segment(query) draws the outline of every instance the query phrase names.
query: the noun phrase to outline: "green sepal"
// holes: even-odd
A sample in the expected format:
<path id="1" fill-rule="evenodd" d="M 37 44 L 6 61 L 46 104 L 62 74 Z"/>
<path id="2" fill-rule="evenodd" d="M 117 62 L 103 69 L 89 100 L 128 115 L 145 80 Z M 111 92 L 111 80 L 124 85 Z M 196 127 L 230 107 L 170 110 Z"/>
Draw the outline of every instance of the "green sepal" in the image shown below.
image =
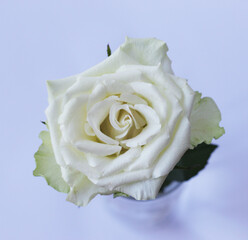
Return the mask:
<path id="1" fill-rule="evenodd" d="M 195 176 L 207 165 L 208 159 L 209 159 L 211 155 L 218 146 L 213 144 L 209 144 L 203 143 L 192 149 L 190 149 L 186 151 L 186 152 L 178 163 L 171 172 L 170 172 L 162 186 L 160 191 L 170 184 L 170 183 L 174 181 L 181 182 L 186 181 Z"/>
<path id="2" fill-rule="evenodd" d="M 126 198 L 131 197 L 129 195 L 121 192 L 117 192 L 113 194 L 113 198 L 120 197 L 128 197 Z"/>
<path id="3" fill-rule="evenodd" d="M 48 131 L 42 131 L 39 136 L 43 142 L 34 156 L 36 163 L 36 167 L 32 174 L 35 176 L 41 176 L 45 178 L 48 184 L 56 190 L 60 192 L 68 193 L 70 189 L 70 188 L 64 180 L 63 180 L 60 167 L 56 162 L 53 151 L 51 143 L 50 135 Z"/>
<path id="4" fill-rule="evenodd" d="M 107 44 L 107 56 L 109 57 L 111 54 L 111 50 L 109 44 Z"/>

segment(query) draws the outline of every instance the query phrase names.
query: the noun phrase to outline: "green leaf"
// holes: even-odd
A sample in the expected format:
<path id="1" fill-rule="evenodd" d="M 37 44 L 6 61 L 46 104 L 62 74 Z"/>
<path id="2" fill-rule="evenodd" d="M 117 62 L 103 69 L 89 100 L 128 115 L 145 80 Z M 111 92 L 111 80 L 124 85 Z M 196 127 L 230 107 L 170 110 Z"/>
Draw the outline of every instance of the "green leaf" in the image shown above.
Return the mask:
<path id="1" fill-rule="evenodd" d="M 107 52 L 108 58 L 111 54 L 111 50 L 109 44 L 107 44 Z"/>
<path id="2" fill-rule="evenodd" d="M 117 192 L 113 194 L 113 196 L 114 198 L 119 197 L 131 197 L 129 195 L 121 192 Z"/>
<path id="3" fill-rule="evenodd" d="M 51 143 L 50 135 L 48 131 L 42 131 L 39 136 L 43 142 L 36 153 L 34 155 L 36 163 L 36 168 L 33 172 L 34 177 L 35 176 L 41 176 L 45 178 L 48 184 L 49 185 L 58 191 L 68 193 L 70 189 L 66 182 L 63 179 L 61 174 L 61 170 L 59 166 L 56 162 L 53 151 Z"/>
<path id="4" fill-rule="evenodd" d="M 161 190 L 170 184 L 171 182 L 176 181 L 181 182 L 186 181 L 195 176 L 205 167 L 211 155 L 217 147 L 217 145 L 212 144 L 208 144 L 202 143 L 193 149 L 189 149 L 183 156 L 176 166 L 174 168 L 169 174 L 166 179 L 161 188 Z"/>

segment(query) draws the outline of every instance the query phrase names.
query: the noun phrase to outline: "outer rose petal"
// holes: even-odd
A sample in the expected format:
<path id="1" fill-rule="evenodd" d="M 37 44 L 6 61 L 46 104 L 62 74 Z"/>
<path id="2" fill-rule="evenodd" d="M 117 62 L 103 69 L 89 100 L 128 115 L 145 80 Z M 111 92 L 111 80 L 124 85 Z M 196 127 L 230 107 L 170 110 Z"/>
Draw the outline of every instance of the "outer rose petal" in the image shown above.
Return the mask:
<path id="1" fill-rule="evenodd" d="M 205 97 L 201 99 L 201 94 L 198 92 L 196 92 L 193 108 L 190 118 L 191 128 L 191 143 L 193 147 L 194 147 L 203 142 L 210 144 L 213 138 L 217 139 L 222 136 L 225 132 L 224 128 L 219 126 L 219 122 L 221 121 L 221 114 L 216 104 L 212 98 L 206 97 Z"/>
<path id="2" fill-rule="evenodd" d="M 121 47 L 122 50 L 128 54 L 131 58 L 136 60 L 139 64 L 140 65 L 157 66 L 161 64 L 163 66 L 163 70 L 168 73 L 173 73 L 172 69 L 171 68 L 171 62 L 167 55 L 168 48 L 166 44 L 162 41 L 155 38 L 139 39 L 126 37 L 126 41 L 125 42 Z"/>
<path id="3" fill-rule="evenodd" d="M 59 165 L 63 166 L 65 163 L 61 154 L 60 148 L 59 148 L 61 136 L 60 128 L 58 123 L 58 119 L 61 112 L 61 101 L 62 103 L 61 97 L 58 97 L 58 99 L 56 99 L 51 102 L 46 110 L 46 114 L 49 127 L 49 131 L 51 139 L 52 146 L 56 161 Z"/>
<path id="4" fill-rule="evenodd" d="M 107 59 L 88 70 L 83 73 L 84 76 L 100 76 L 104 74 L 115 73 L 121 66 L 126 65 L 142 65 L 155 66 L 162 65 L 164 71 L 172 74 L 173 72 L 171 68 L 171 62 L 167 55 L 168 48 L 166 44 L 162 41 L 154 38 L 140 39 L 133 39 L 127 37 L 125 43 L 122 45 L 109 57 Z"/>
<path id="5" fill-rule="evenodd" d="M 116 190 L 124 193 L 135 198 L 137 200 L 142 200 L 155 199 L 159 191 L 161 186 L 163 183 L 165 179 L 165 176 L 163 176 L 163 177 L 151 179 L 143 181 L 137 182 L 132 183 L 123 185 L 116 188 Z"/>
<path id="6" fill-rule="evenodd" d="M 69 167 L 65 168 L 61 168 L 63 177 L 70 186 L 71 187 L 71 191 L 69 193 L 67 197 L 67 200 L 77 205 L 78 206 L 84 206 L 88 204 L 90 200 L 100 193 L 105 194 L 111 194 L 111 192 L 104 188 L 96 186 L 95 184 L 91 183 L 85 175 L 80 172 Z"/>
<path id="7" fill-rule="evenodd" d="M 48 184 L 58 191 L 68 193 L 69 191 L 69 187 L 62 177 L 61 172 L 60 166 L 57 164 L 54 156 L 50 138 L 50 134 L 46 131 L 42 131 L 39 136 L 42 140 L 43 142 L 39 149 L 35 154 L 36 165 L 36 169 L 33 172 L 34 176 L 43 176 L 46 180 Z"/>
<path id="8" fill-rule="evenodd" d="M 76 82 L 77 78 L 78 75 L 77 75 L 66 78 L 51 81 L 47 81 L 48 96 L 48 100 L 50 104 L 53 100 L 61 95 L 63 95 L 70 86 L 71 86 Z"/>

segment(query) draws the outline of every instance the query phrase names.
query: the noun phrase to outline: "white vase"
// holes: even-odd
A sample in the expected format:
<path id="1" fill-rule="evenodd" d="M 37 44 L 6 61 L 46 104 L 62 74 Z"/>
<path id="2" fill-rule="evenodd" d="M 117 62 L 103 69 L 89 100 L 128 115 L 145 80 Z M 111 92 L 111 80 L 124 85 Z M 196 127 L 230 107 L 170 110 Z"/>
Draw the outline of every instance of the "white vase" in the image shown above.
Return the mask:
<path id="1" fill-rule="evenodd" d="M 142 201 L 138 201 L 131 198 L 121 197 L 114 198 L 110 195 L 106 200 L 106 206 L 111 214 L 120 220 L 130 225 L 138 227 L 139 226 L 146 227 L 158 225 L 166 220 L 177 205 L 177 203 L 183 188 L 182 184 L 177 182 L 173 182 L 163 190 L 165 192 L 159 194 L 156 199 L 152 200 Z"/>

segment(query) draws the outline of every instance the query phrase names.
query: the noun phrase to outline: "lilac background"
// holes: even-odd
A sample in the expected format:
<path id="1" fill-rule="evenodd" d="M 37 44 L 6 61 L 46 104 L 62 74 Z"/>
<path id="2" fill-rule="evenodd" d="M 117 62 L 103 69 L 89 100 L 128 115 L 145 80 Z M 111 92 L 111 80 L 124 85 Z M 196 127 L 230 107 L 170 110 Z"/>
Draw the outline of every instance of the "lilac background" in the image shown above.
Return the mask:
<path id="1" fill-rule="evenodd" d="M 0 239 L 59 239 L 63 240 L 72 239 L 137 239 L 188 239 L 192 240 L 233 239 L 248 240 L 248 192 L 247 188 L 248 178 L 247 170 L 248 166 L 247 156 L 248 90 L 247 52 L 248 36 L 248 2 L 244 0 L 215 0 L 201 1 L 193 0 L 147 1 L 143 0 L 103 1 L 29 0 L 0 0 L 0 27 L 1 31 L 0 44 L 1 127 L 0 220 Z M 187 78 L 193 89 L 203 92 L 203 95 L 213 97 L 221 110 L 226 134 L 217 142 L 220 146 L 211 159 L 206 169 L 186 184 L 182 199 L 181 207 L 175 215 L 175 219 L 160 229 L 147 231 L 136 230 L 123 225 L 105 211 L 104 197 L 97 197 L 86 207 L 80 209 L 65 201 L 65 196 L 48 187 L 44 179 L 32 177 L 32 172 L 35 167 L 33 155 L 41 143 L 37 136 L 44 128 L 39 120 L 45 120 L 44 111 L 47 105 L 47 96 L 45 80 L 61 78 L 81 72 L 106 58 L 106 44 L 110 43 L 112 50 L 116 49 L 123 42 L 126 35 L 132 37 L 156 37 L 167 42 L 170 50 L 169 55 L 173 62 L 173 69 L 177 75 Z"/>

